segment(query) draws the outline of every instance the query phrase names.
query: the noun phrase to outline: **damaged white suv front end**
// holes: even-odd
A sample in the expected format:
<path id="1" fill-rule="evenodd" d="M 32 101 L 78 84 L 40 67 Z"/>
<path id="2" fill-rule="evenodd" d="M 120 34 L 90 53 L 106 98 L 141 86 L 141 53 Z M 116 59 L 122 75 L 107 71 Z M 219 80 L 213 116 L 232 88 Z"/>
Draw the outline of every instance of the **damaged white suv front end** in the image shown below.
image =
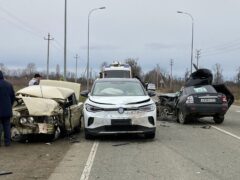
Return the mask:
<path id="1" fill-rule="evenodd" d="M 141 84 L 137 79 L 120 79 L 102 79 L 96 80 L 93 86 L 91 93 L 88 94 L 88 98 L 84 105 L 84 109 L 85 135 L 86 139 L 89 139 L 96 135 L 119 134 L 144 134 L 148 138 L 154 138 L 156 129 L 156 105 L 148 95 Z"/>

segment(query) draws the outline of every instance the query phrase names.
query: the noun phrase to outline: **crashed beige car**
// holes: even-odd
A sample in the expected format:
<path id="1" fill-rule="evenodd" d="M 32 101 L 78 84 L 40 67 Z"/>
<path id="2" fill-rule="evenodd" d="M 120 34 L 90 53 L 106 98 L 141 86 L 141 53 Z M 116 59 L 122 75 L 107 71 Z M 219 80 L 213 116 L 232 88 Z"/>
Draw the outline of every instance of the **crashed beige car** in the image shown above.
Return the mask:
<path id="1" fill-rule="evenodd" d="M 19 141 L 23 140 L 31 135 L 42 134 L 48 135 L 48 136 L 52 141 L 62 135 L 76 131 L 80 131 L 81 126 L 81 122 L 83 103 L 79 102 L 80 84 L 68 82 L 48 80 L 41 80 L 40 85 L 31 86 L 21 89 L 16 94 L 17 105 L 13 109 L 13 116 L 11 122 L 11 137 L 13 141 Z"/>

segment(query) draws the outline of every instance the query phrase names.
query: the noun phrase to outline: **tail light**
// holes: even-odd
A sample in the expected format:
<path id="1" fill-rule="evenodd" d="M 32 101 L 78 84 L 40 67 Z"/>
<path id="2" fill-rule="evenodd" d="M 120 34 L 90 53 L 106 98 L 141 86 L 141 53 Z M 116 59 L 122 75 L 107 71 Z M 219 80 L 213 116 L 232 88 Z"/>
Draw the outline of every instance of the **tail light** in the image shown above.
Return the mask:
<path id="1" fill-rule="evenodd" d="M 223 103 L 227 103 L 227 99 L 225 95 L 222 95 L 222 101 Z"/>
<path id="2" fill-rule="evenodd" d="M 194 99 L 193 96 L 188 96 L 186 102 L 186 104 L 193 104 L 194 103 Z"/>

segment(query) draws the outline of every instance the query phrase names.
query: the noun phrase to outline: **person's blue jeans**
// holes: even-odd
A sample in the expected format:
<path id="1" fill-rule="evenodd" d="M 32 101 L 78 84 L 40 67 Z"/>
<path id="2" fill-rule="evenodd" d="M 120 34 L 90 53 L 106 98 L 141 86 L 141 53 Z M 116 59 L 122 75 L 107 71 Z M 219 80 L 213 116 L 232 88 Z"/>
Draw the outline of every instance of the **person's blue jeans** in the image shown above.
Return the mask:
<path id="1" fill-rule="evenodd" d="M 4 133 L 4 140 L 5 146 L 9 146 L 11 142 L 11 129 L 10 122 L 10 118 L 0 118 L 0 122 L 1 122 Z"/>

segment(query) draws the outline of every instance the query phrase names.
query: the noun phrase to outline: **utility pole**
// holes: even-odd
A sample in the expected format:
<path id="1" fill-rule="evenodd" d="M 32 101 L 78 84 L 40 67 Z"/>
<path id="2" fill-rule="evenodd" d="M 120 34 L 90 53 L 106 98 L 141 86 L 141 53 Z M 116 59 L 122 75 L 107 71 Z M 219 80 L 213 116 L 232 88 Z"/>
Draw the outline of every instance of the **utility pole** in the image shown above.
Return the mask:
<path id="1" fill-rule="evenodd" d="M 156 78 L 156 82 L 157 80 L 156 84 L 157 90 L 159 87 L 159 64 L 157 64 L 156 73 L 157 77 Z"/>
<path id="2" fill-rule="evenodd" d="M 76 67 L 75 71 L 76 69 L 75 74 L 75 82 L 77 82 L 77 71 L 78 59 L 79 57 L 77 53 L 75 57 L 74 57 L 76 60 Z"/>
<path id="3" fill-rule="evenodd" d="M 201 50 L 200 49 L 196 49 L 196 54 L 197 64 L 197 68 L 199 68 L 199 59 L 201 56 L 200 57 L 201 53 Z"/>
<path id="4" fill-rule="evenodd" d="M 66 62 L 67 60 L 67 0 L 65 0 L 65 6 L 64 21 L 64 78 L 63 76 L 64 81 L 66 81 L 67 67 L 66 68 L 67 64 Z"/>
<path id="5" fill-rule="evenodd" d="M 170 61 L 171 72 L 170 77 L 170 89 L 172 89 L 172 68 L 174 63 L 172 58 Z"/>
<path id="6" fill-rule="evenodd" d="M 47 57 L 47 79 L 49 79 L 49 55 L 50 45 L 50 41 L 55 39 L 53 37 L 52 39 L 50 33 L 48 33 L 48 37 L 46 39 L 44 36 L 44 40 L 47 40 L 48 42 Z"/>

